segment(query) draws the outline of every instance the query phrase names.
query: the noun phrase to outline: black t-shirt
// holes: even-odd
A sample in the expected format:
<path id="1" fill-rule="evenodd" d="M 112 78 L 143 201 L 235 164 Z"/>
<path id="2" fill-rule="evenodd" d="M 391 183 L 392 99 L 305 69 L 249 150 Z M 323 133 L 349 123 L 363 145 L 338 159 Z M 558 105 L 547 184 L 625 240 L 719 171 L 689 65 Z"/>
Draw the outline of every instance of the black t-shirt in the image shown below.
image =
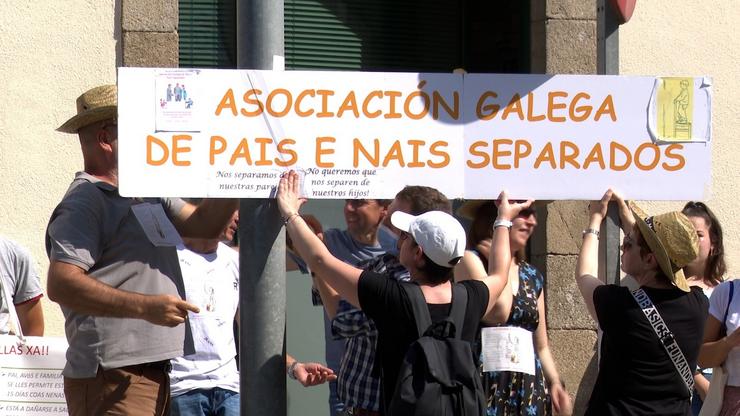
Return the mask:
<path id="1" fill-rule="evenodd" d="M 379 357 L 382 374 L 382 396 L 385 408 L 393 395 L 399 371 L 408 348 L 419 337 L 410 300 L 401 286 L 402 283 L 385 275 L 364 271 L 359 279 L 358 296 L 362 310 L 375 322 L 379 332 L 376 356 Z M 479 324 L 488 304 L 489 294 L 487 286 L 479 281 L 462 281 L 468 293 L 468 301 L 462 333 L 462 339 L 472 343 L 475 339 Z M 451 304 L 428 304 L 432 321 L 437 322 L 448 318 Z"/>
<path id="2" fill-rule="evenodd" d="M 603 331 L 599 372 L 586 415 L 690 415 L 689 393 L 682 379 L 644 314 L 627 288 L 614 285 L 603 285 L 594 290 L 593 299 L 600 327 Z M 651 300 L 674 336 L 690 367 L 695 369 L 699 350 L 702 342 L 704 324 L 707 316 L 708 302 L 700 288 L 694 287 L 688 294 L 676 288 L 662 289 L 642 287 Z"/>

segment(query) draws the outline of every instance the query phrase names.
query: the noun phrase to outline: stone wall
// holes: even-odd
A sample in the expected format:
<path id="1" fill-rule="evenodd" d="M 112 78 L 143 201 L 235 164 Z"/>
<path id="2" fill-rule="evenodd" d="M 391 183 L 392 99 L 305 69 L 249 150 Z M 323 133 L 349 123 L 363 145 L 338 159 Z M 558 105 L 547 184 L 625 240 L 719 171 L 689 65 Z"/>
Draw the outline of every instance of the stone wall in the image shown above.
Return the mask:
<path id="1" fill-rule="evenodd" d="M 179 63 L 179 46 L 177 30 L 179 17 L 177 0 L 122 0 L 121 23 L 123 36 L 122 43 L 123 66 L 134 67 L 177 67 Z"/>
<path id="2" fill-rule="evenodd" d="M 585 227 L 585 202 L 559 201 L 545 204 L 538 209 L 538 226 L 532 240 L 531 260 L 546 276 L 546 313 L 551 350 L 561 376 L 574 400 L 574 414 L 582 414 L 591 392 L 597 369 L 595 354 L 595 347 L 597 339 L 595 324 L 588 314 L 575 282 L 575 268 L 582 237 L 581 232 Z M 597 70 L 597 29 L 596 0 L 583 1 L 575 0 L 531 0 L 531 65 L 533 73 L 564 74 L 595 74 Z"/>

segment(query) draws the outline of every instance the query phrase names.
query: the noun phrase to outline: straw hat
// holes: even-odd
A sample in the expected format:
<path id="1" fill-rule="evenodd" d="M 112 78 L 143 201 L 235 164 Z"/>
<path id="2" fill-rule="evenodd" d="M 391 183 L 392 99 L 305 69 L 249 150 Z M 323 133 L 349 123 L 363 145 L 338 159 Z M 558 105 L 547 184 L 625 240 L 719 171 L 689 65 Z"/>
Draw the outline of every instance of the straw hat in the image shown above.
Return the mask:
<path id="1" fill-rule="evenodd" d="M 694 226 L 686 216 L 678 211 L 652 216 L 648 216 L 634 203 L 630 201 L 630 207 L 642 236 L 652 251 L 656 256 L 659 266 L 665 275 L 672 279 L 673 285 L 686 292 L 690 291 L 689 287 L 682 269 L 685 266 L 697 257 L 699 252 L 698 239 Z"/>
<path id="2" fill-rule="evenodd" d="M 114 85 L 103 85 L 90 89 L 77 98 L 77 114 L 58 127 L 57 131 L 68 133 L 77 133 L 79 129 L 97 122 L 109 119 L 115 118 L 117 114 L 117 87 Z"/>

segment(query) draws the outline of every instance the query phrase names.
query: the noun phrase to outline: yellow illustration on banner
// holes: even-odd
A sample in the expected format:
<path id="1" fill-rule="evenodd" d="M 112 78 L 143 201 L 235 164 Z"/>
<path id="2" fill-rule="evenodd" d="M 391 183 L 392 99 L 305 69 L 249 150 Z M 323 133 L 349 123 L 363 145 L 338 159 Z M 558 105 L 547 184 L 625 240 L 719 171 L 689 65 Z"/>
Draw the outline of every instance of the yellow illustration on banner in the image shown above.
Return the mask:
<path id="1" fill-rule="evenodd" d="M 685 78 L 667 77 L 660 79 L 661 84 L 658 89 L 657 104 L 657 121 L 658 133 L 662 141 L 676 142 L 689 141 L 692 139 L 693 105 L 693 78 Z"/>

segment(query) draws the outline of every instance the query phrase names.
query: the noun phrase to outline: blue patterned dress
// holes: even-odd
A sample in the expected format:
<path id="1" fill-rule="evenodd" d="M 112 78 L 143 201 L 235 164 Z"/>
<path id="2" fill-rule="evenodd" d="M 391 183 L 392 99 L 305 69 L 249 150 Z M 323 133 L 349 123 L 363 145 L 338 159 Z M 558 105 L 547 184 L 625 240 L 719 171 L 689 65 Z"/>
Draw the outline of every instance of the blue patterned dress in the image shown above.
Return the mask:
<path id="1" fill-rule="evenodd" d="M 544 376 L 540 360 L 535 349 L 535 375 L 516 372 L 503 371 L 497 372 L 484 372 L 482 376 L 484 388 L 487 394 L 487 416 L 518 415 L 548 415 L 552 414 L 550 396 L 546 390 Z M 539 315 L 537 309 L 537 301 L 544 287 L 544 278 L 538 270 L 528 263 L 522 263 L 519 268 L 519 287 L 517 293 L 514 297 L 510 314 L 507 321 L 503 326 L 514 326 L 523 328 L 534 333 L 539 325 Z"/>

